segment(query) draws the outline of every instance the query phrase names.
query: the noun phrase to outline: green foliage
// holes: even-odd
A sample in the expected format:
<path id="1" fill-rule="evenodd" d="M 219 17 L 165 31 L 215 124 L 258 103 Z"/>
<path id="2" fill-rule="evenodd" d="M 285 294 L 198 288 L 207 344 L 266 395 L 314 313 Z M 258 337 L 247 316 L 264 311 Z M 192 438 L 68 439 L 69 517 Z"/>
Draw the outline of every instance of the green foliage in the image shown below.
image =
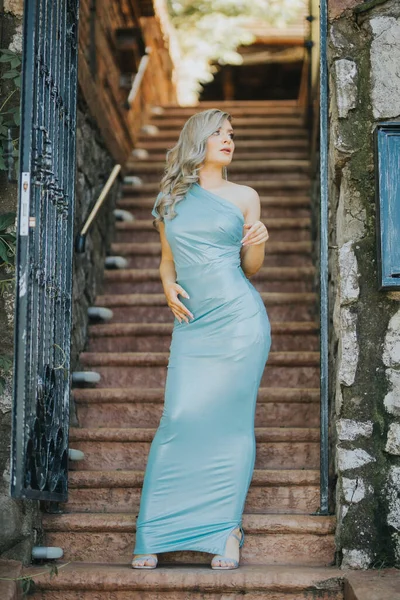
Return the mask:
<path id="1" fill-rule="evenodd" d="M 0 581 L 10 581 L 19 582 L 20 587 L 22 591 L 22 596 L 25 597 L 34 593 L 36 589 L 36 585 L 33 577 L 39 575 L 48 574 L 50 579 L 58 575 L 60 569 L 71 563 L 69 562 L 59 565 L 55 563 L 50 563 L 44 564 L 46 570 L 34 574 L 30 574 L 13 578 L 0 578 Z"/>
<path id="2" fill-rule="evenodd" d="M 10 290 L 14 283 L 15 277 L 8 277 L 9 272 L 14 273 L 15 269 L 16 239 L 16 233 L 7 231 L 11 227 L 15 229 L 16 212 L 9 212 L 0 215 L 0 275 L 6 266 L 8 271 L 6 279 L 0 279 L 0 295 L 3 296 L 5 292 Z M 5 375 L 11 370 L 12 366 L 13 356 L 6 354 L 0 354 L 0 394 L 4 393 L 5 383 Z"/>
<path id="3" fill-rule="evenodd" d="M 15 273 L 16 238 L 16 232 L 14 231 L 9 232 L 8 230 L 11 226 L 15 229 L 16 212 L 9 212 L 8 213 L 0 214 L 0 274 L 2 269 L 7 266 L 7 275 L 10 271 Z M 5 290 L 8 290 L 11 286 L 14 278 L 0 279 L 0 295 L 3 295 Z"/>
<path id="4" fill-rule="evenodd" d="M 298 20 L 299 12 L 304 6 L 304 0 L 166 0 L 171 21 L 176 31 L 182 57 L 179 67 L 179 78 L 184 84 L 192 101 L 200 91 L 201 84 L 212 80 L 218 64 L 241 64 L 243 58 L 237 51 L 239 46 L 254 43 L 255 37 L 251 30 L 255 22 L 258 26 L 267 25 L 280 27 Z"/>
<path id="5" fill-rule="evenodd" d="M 12 88 L 0 106 L 0 170 L 7 171 L 7 166 L 5 160 L 5 156 L 7 152 L 8 139 L 7 139 L 9 127 L 12 132 L 12 147 L 13 145 L 12 155 L 15 161 L 15 173 L 19 173 L 19 154 L 18 147 L 20 119 L 20 106 L 11 106 L 11 100 L 15 94 L 19 94 L 21 86 L 21 55 L 13 51 L 6 49 L 0 49 L 0 63 L 7 65 L 8 69 L 2 74 L 1 79 L 10 81 Z"/>
<path id="6" fill-rule="evenodd" d="M 8 354 L 0 355 L 0 394 L 3 394 L 5 387 L 6 380 L 4 376 L 10 372 L 13 366 L 13 355 Z"/>
<path id="7" fill-rule="evenodd" d="M 16 232 L 6 232 L 10 226 L 15 226 L 16 212 L 7 212 L 9 213 L 0 214 L 0 268 L 4 266 L 4 264 L 15 267 L 16 241 Z"/>

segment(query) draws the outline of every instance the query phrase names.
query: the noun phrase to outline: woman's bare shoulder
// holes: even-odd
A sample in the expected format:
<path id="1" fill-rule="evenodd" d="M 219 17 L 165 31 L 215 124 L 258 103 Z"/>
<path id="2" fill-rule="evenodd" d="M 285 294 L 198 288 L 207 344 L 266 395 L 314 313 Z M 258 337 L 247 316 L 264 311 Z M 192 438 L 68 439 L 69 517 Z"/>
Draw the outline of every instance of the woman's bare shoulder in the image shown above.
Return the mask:
<path id="1" fill-rule="evenodd" d="M 235 196 L 238 200 L 246 202 L 255 202 L 259 201 L 259 196 L 256 190 L 255 190 L 249 186 L 235 183 L 231 182 L 227 182 Z"/>

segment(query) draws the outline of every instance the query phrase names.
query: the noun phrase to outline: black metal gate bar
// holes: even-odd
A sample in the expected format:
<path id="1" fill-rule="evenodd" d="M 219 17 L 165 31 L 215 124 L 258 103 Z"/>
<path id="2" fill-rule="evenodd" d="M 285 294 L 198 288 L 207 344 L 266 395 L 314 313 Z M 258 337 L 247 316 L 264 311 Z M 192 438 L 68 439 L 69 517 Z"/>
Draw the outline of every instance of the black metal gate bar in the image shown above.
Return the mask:
<path id="1" fill-rule="evenodd" d="M 327 58 L 327 0 L 320 0 L 320 7 L 320 196 L 320 327 L 320 391 L 321 395 L 320 416 L 321 441 L 320 446 L 320 514 L 328 514 L 329 494 L 329 458 L 328 454 L 329 442 L 328 435 L 329 431 L 328 372 L 329 349 L 328 344 L 329 319 L 328 288 L 328 81 Z"/>
<path id="2" fill-rule="evenodd" d="M 68 490 L 67 478 L 70 379 L 70 351 L 75 171 L 76 114 L 79 0 L 26 0 L 24 10 L 24 33 L 21 126 L 16 294 L 13 434 L 11 460 L 11 496 L 65 502 Z"/>

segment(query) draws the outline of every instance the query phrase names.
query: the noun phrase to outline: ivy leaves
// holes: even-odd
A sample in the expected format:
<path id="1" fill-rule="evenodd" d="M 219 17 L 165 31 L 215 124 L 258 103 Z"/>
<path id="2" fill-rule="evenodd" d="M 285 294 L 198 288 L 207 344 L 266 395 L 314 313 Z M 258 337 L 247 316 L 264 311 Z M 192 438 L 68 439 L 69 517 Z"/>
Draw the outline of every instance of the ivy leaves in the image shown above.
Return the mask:
<path id="1" fill-rule="evenodd" d="M 16 234 L 11 232 L 7 232 L 8 227 L 15 225 L 16 212 L 7 212 L 9 213 L 0 214 L 0 268 L 5 263 L 14 266 L 15 256 Z"/>
<path id="2" fill-rule="evenodd" d="M 15 272 L 16 233 L 12 232 L 7 232 L 7 229 L 15 226 L 16 212 L 9 212 L 0 215 L 0 268 L 6 265 L 11 267 L 11 273 Z M 4 393 L 6 382 L 6 376 L 12 368 L 13 355 L 7 354 L 0 354 L 0 394 Z M 0 294 L 2 297 L 6 290 L 10 290 L 15 280 L 14 276 L 13 278 L 0 279 Z"/>
<path id="3" fill-rule="evenodd" d="M 5 72 L 2 76 L 3 79 L 14 79 L 14 85 L 20 89 L 21 85 L 21 76 L 20 72 L 21 62 L 21 55 L 12 51 L 8 49 L 0 49 L 0 63 L 10 63 L 10 70 Z"/>
<path id="4" fill-rule="evenodd" d="M 7 170 L 6 156 L 9 151 L 8 147 L 9 143 L 8 136 L 8 130 L 15 131 L 12 135 L 11 140 L 11 155 L 15 162 L 15 167 L 17 174 L 19 170 L 19 158 L 18 147 L 20 119 L 20 105 L 13 106 L 11 101 L 15 94 L 18 97 L 21 86 L 21 55 L 8 49 L 0 49 L 0 66 L 8 67 L 1 76 L 1 79 L 8 83 L 8 90 L 11 86 L 15 89 L 11 89 L 0 106 L 0 170 Z"/>

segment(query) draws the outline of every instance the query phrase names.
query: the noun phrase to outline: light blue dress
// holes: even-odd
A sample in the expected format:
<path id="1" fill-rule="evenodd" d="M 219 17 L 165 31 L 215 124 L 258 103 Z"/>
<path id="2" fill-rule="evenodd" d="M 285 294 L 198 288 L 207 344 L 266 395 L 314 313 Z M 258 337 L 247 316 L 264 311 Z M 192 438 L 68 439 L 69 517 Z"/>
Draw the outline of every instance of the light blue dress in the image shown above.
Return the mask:
<path id="1" fill-rule="evenodd" d="M 175 316 L 168 364 L 163 413 L 149 452 L 137 521 L 134 554 L 157 553 L 182 550 L 202 551 L 214 554 L 224 554 L 227 539 L 232 530 L 242 525 L 242 514 L 255 463 L 255 441 L 254 422 L 257 393 L 271 345 L 270 322 L 261 296 L 245 275 L 239 262 L 244 218 L 239 207 L 195 183 L 175 206 L 177 216 L 171 220 L 165 219 L 165 233 L 173 253 L 178 282 L 191 297 L 178 296 L 194 315 L 194 320 L 180 323 Z M 156 206 L 161 195 L 159 193 L 152 211 L 153 216 L 157 216 Z"/>

